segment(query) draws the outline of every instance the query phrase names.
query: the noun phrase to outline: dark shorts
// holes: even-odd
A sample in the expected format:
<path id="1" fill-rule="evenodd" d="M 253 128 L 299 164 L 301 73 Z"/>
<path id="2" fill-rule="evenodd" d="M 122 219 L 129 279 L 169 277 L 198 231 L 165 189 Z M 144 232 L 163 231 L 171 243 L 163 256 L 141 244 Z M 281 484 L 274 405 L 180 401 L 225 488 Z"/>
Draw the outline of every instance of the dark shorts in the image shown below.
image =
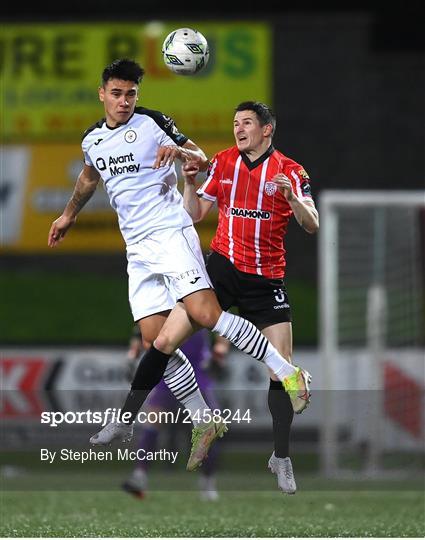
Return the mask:
<path id="1" fill-rule="evenodd" d="M 271 279 L 258 275 L 241 272 L 225 257 L 213 251 L 207 256 L 207 270 L 212 282 L 221 307 L 226 311 L 233 306 L 238 308 L 240 316 L 250 321 L 255 325 L 274 324 L 285 322 L 291 322 L 291 311 L 287 293 L 283 279 Z"/>

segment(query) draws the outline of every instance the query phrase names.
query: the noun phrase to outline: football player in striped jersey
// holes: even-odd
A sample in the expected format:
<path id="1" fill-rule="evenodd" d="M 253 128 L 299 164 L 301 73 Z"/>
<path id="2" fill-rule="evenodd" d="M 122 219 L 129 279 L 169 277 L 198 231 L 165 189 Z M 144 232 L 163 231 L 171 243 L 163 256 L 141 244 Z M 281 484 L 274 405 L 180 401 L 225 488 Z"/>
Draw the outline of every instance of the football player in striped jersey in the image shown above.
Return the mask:
<path id="1" fill-rule="evenodd" d="M 302 166 L 273 147 L 272 140 L 276 125 L 275 115 L 268 106 L 262 103 L 249 101 L 239 104 L 235 111 L 233 130 L 235 139 L 235 145 L 216 154 L 211 162 L 206 180 L 200 188 L 196 190 L 195 177 L 199 167 L 189 162 L 182 167 L 185 180 L 184 199 L 185 207 L 195 222 L 202 220 L 216 203 L 218 210 L 218 224 L 207 262 L 207 269 L 221 306 L 225 310 L 236 305 L 241 316 L 250 321 L 263 333 L 286 359 L 292 358 L 292 329 L 290 304 L 284 280 L 286 263 L 285 256 L 285 237 L 289 220 L 293 216 L 308 233 L 315 233 L 319 227 L 319 217 L 312 197 L 309 176 Z M 273 418 L 274 450 L 269 461 L 269 468 L 277 475 L 279 488 L 286 493 L 295 493 L 296 485 L 289 453 L 290 429 L 296 407 L 274 374 L 270 372 L 271 377 L 268 398 L 269 407 Z"/>

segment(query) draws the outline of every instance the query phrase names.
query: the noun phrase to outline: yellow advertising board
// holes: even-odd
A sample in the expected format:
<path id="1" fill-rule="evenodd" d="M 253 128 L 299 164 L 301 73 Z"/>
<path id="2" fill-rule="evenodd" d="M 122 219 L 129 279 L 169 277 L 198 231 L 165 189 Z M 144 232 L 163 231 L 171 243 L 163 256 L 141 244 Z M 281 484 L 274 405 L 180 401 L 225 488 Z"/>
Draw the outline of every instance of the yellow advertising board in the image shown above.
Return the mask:
<path id="1" fill-rule="evenodd" d="M 139 61 L 146 71 L 140 90 L 140 105 L 160 111 L 174 118 L 179 129 L 204 149 L 209 157 L 217 151 L 233 144 L 232 125 L 234 108 L 242 101 L 253 99 L 271 103 L 271 30 L 265 22 L 188 22 L 184 24 L 202 32 L 209 42 L 210 58 L 207 66 L 195 76 L 176 75 L 166 68 L 161 55 L 162 43 L 169 32 L 183 25 L 180 21 L 143 23 L 47 23 L 3 25 L 0 43 L 2 58 L 0 65 L 1 104 L 0 108 L 1 148 L 1 201 L 2 225 L 0 233 L 0 250 L 4 253 L 35 253 L 47 251 L 47 234 L 51 223 L 62 211 L 73 190 L 75 180 L 82 166 L 81 137 L 83 132 L 102 117 L 104 112 L 97 93 L 103 68 L 116 58 L 127 57 Z M 116 216 L 101 185 L 94 196 L 79 215 L 77 223 L 57 252 L 112 252 L 125 249 L 118 227 Z M 213 212 L 205 222 L 197 225 L 203 248 L 207 249 L 214 230 L 216 216 Z"/>
<path id="2" fill-rule="evenodd" d="M 147 71 L 141 87 L 141 105 L 158 110 L 174 118 L 179 128 L 191 138 L 228 138 L 232 112 L 239 102 L 250 99 L 271 102 L 271 31 L 266 23 L 248 22 L 194 22 L 185 24 L 201 31 L 206 37 L 210 46 L 210 60 L 204 70 L 193 76 L 176 75 L 167 69 L 162 61 L 161 48 L 164 39 L 170 31 L 181 26 L 181 22 L 166 22 L 145 23 L 37 24 L 3 25 L 0 41 L 2 56 L 0 71 L 0 83 L 2 90 L 2 101 L 0 123 L 2 130 L 2 140 L 7 143 L 46 142 L 77 142 L 86 128 L 101 118 L 103 112 L 98 101 L 97 92 L 103 67 L 118 57 L 128 57 L 138 60 Z"/>
<path id="3" fill-rule="evenodd" d="M 52 221 L 58 217 L 72 194 L 75 182 L 83 164 L 81 147 L 77 144 L 53 143 L 27 145 L 8 145 L 2 149 L 0 156 L 3 176 L 1 210 L 0 253 L 64 253 L 75 252 L 91 254 L 124 251 L 125 247 L 118 225 L 116 213 L 111 207 L 106 193 L 101 182 L 93 196 L 78 216 L 77 222 L 69 232 L 59 247 L 53 250 L 47 246 L 47 237 Z M 212 211 L 204 221 L 196 225 L 203 249 L 207 250 L 215 230 L 217 217 L 216 211 Z M 200 141 L 201 145 L 209 156 L 232 144 L 231 140 L 225 145 L 220 141 Z"/>

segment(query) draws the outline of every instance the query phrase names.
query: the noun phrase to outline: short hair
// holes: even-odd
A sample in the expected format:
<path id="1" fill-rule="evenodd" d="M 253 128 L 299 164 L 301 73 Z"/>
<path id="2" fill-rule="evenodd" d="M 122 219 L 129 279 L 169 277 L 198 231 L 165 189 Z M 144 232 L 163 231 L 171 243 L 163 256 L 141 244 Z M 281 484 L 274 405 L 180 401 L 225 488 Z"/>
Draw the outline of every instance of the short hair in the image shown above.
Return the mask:
<path id="1" fill-rule="evenodd" d="M 143 68 L 136 62 L 129 59 L 124 58 L 122 59 L 117 59 L 107 66 L 105 68 L 102 73 L 102 85 L 104 86 L 111 79 L 117 79 L 125 81 L 131 81 L 139 84 L 141 81 L 145 72 Z"/>
<path id="2" fill-rule="evenodd" d="M 250 101 L 246 101 L 241 103 L 236 107 L 235 112 L 238 112 L 246 110 L 250 110 L 255 112 L 261 126 L 268 124 L 272 124 L 272 137 L 274 133 L 276 128 L 276 118 L 274 113 L 269 106 L 263 103 L 259 102 Z"/>

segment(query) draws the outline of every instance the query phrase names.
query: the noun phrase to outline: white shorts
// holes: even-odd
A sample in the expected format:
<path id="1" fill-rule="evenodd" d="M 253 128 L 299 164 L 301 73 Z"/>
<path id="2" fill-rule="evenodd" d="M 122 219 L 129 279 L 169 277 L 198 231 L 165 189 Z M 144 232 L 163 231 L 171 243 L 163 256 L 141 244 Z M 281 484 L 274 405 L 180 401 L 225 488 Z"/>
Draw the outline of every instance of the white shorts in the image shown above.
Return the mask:
<path id="1" fill-rule="evenodd" d="M 178 230 L 170 229 L 161 230 L 148 236 L 138 243 L 127 247 L 127 270 L 129 278 L 129 301 L 133 316 L 135 321 L 153 314 L 173 308 L 179 300 L 190 294 L 199 290 L 213 288 L 207 273 L 198 235 L 193 225 Z"/>

